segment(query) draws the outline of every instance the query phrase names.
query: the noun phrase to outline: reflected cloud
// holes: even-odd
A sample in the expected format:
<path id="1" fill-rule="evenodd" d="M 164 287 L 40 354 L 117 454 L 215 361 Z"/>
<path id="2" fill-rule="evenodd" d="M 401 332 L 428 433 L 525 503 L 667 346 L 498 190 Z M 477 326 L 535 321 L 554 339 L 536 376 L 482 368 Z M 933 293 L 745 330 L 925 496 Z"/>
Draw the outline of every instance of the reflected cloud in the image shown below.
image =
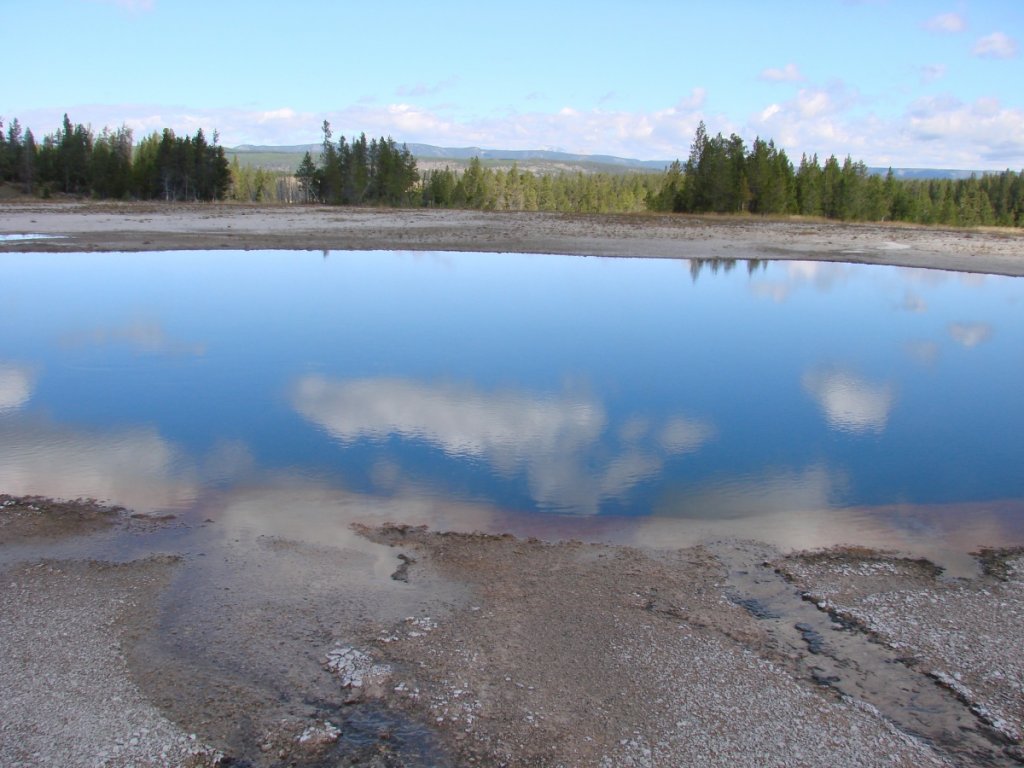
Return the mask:
<path id="1" fill-rule="evenodd" d="M 899 307 L 904 310 L 915 313 L 922 313 L 927 311 L 927 303 L 923 298 L 908 290 L 905 294 L 903 301 Z"/>
<path id="2" fill-rule="evenodd" d="M 752 292 L 757 296 L 767 298 L 777 303 L 784 303 L 794 291 L 803 286 L 811 286 L 819 292 L 828 292 L 837 284 L 848 280 L 851 273 L 850 266 L 842 263 L 830 262 L 788 261 L 776 264 L 776 270 L 782 272 L 782 279 L 755 280 L 751 285 Z"/>
<path id="3" fill-rule="evenodd" d="M 806 373 L 802 380 L 804 388 L 816 399 L 831 427 L 842 431 L 855 433 L 881 432 L 885 429 L 894 399 L 892 388 L 886 384 L 875 384 L 847 372 L 833 370 Z"/>
<path id="4" fill-rule="evenodd" d="M 670 453 L 687 453 L 695 451 L 715 437 L 716 430 L 707 423 L 691 419 L 676 417 L 668 421 L 660 432 L 659 442 L 663 449 Z"/>
<path id="5" fill-rule="evenodd" d="M 985 323 L 966 324 L 962 323 L 954 323 L 949 326 L 949 332 L 954 341 L 967 348 L 972 348 L 981 344 L 989 340 L 993 333 L 992 325 Z"/>
<path id="6" fill-rule="evenodd" d="M 909 358 L 917 362 L 926 365 L 934 365 L 938 360 L 940 353 L 940 347 L 937 343 L 929 341 L 913 341 L 905 344 L 904 348 Z"/>
<path id="7" fill-rule="evenodd" d="M 622 441 L 630 443 L 636 442 L 644 438 L 650 432 L 650 423 L 648 419 L 637 416 L 626 420 L 619 429 L 619 436 Z"/>
<path id="8" fill-rule="evenodd" d="M 687 489 L 670 493 L 656 506 L 655 515 L 698 520 L 711 520 L 719 522 L 764 515 L 825 509 L 831 507 L 830 500 L 843 482 L 841 478 L 830 474 L 824 467 L 812 467 L 802 471 L 782 471 L 727 479 L 693 489 Z"/>
<path id="9" fill-rule="evenodd" d="M 257 470 L 256 462 L 248 445 L 240 440 L 229 440 L 223 439 L 216 442 L 207 455 L 202 465 L 203 479 L 207 481 L 221 482 L 231 480 L 236 480 L 253 475 Z"/>
<path id="10" fill-rule="evenodd" d="M 69 347 L 102 346 L 117 344 L 123 344 L 137 352 L 148 354 L 203 356 L 206 352 L 205 344 L 184 342 L 171 338 L 159 323 L 143 321 L 136 321 L 125 325 L 111 328 L 99 328 L 67 334 L 61 338 L 61 343 Z"/>
<path id="11" fill-rule="evenodd" d="M 751 290 L 755 296 L 766 298 L 776 303 L 784 303 L 789 297 L 792 291 L 792 287 L 782 283 L 771 281 L 769 282 L 761 282 L 755 283 L 751 286 Z"/>
<path id="12" fill-rule="evenodd" d="M 435 531 L 502 531 L 501 515 L 492 507 L 413 493 L 384 497 L 358 493 L 312 482 L 308 478 L 280 475 L 267 478 L 267 484 L 233 488 L 221 501 L 221 508 L 211 512 L 219 525 L 233 536 L 241 532 L 283 540 L 342 549 L 356 550 L 373 555 L 376 575 L 385 577 L 396 568 L 395 550 L 372 544 L 353 528 L 357 525 L 376 527 L 386 524 L 425 525 Z"/>
<path id="13" fill-rule="evenodd" d="M 665 454 L 693 452 L 715 435 L 710 424 L 675 416 L 657 430 L 646 417 L 628 417 L 614 432 L 624 445 L 609 457 L 601 449 L 609 424 L 604 408 L 597 402 L 582 395 L 535 396 L 511 391 L 484 393 L 467 386 L 432 385 L 394 378 L 332 380 L 319 376 L 307 376 L 295 383 L 291 403 L 300 414 L 345 444 L 361 439 L 383 440 L 391 436 L 428 442 L 454 457 L 486 460 L 496 473 L 509 477 L 523 471 L 532 497 L 542 507 L 565 512 L 596 513 L 602 501 L 620 498 L 636 484 L 657 474 L 663 467 Z M 392 486 L 396 468 L 387 466 L 373 473 Z"/>
<path id="14" fill-rule="evenodd" d="M 967 553 L 983 546 L 994 546 L 1004 542 L 1020 542 L 1024 536 L 1024 501 L 1019 499 L 916 505 L 910 504 L 852 507 L 837 507 L 834 501 L 844 495 L 848 483 L 845 476 L 820 465 L 800 471 L 786 471 L 724 480 L 690 491 L 683 491 L 667 496 L 658 506 L 653 516 L 632 520 L 621 531 L 617 540 L 660 548 L 680 548 L 725 539 L 746 539 L 769 543 L 785 551 L 855 545 L 902 552 L 925 557 L 947 569 L 951 576 L 974 576 L 978 564 Z"/>
<path id="15" fill-rule="evenodd" d="M 302 415 L 326 429 L 333 437 L 348 442 L 364 437 L 382 439 L 392 434 L 432 442 L 451 455 L 498 458 L 501 466 L 509 466 L 538 453 L 549 454 L 555 449 L 572 450 L 594 441 L 605 427 L 605 415 L 601 406 L 581 398 L 539 399 L 512 393 L 490 395 L 452 386 L 429 386 L 399 379 L 372 379 L 333 381 L 317 376 L 300 379 L 295 389 L 293 404 Z"/>
<path id="16" fill-rule="evenodd" d="M 19 409 L 30 399 L 34 384 L 34 375 L 29 367 L 0 362 L 0 414 Z"/>
<path id="17" fill-rule="evenodd" d="M 67 429 L 48 425 L 7 422 L 0 425 L 0 489 L 13 495 L 39 495 L 58 498 L 92 498 L 122 505 L 143 513 L 184 506 L 196 496 L 197 483 L 180 452 L 153 430 L 142 429 L 97 433 Z"/>

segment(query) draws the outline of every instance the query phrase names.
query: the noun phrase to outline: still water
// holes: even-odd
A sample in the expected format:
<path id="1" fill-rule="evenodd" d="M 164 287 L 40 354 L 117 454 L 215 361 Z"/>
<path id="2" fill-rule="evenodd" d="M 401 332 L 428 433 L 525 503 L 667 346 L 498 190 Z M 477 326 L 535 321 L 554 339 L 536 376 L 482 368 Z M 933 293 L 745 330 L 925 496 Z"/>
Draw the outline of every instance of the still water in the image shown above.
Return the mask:
<path id="1" fill-rule="evenodd" d="M 247 525 L 279 536 L 344 536 L 350 522 L 390 520 L 458 528 L 674 545 L 723 536 L 750 536 L 790 547 L 856 543 L 918 551 L 1024 542 L 1024 280 L 924 270 L 809 262 L 701 262 L 503 254 L 272 251 L 0 255 L 0 492 L 108 499 L 144 512 L 171 511 L 184 518 L 243 517 Z"/>

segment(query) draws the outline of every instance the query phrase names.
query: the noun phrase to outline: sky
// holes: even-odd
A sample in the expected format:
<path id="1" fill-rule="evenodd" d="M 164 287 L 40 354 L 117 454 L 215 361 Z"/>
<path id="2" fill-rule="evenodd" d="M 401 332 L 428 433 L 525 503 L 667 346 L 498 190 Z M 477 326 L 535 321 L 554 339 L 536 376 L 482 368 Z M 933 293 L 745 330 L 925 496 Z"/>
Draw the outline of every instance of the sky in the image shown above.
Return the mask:
<path id="1" fill-rule="evenodd" d="M 1020 0 L 817 0 L 813 2 L 638 0 L 631 2 L 517 0 L 515 4 L 440 0 L 380 4 L 311 0 L 284 2 L 219 0 L 0 0 L 4 24 L 5 73 L 0 91 L 0 114 L 6 126 L 16 117 L 39 138 L 59 127 L 63 114 L 94 129 L 127 125 L 138 139 L 155 130 L 218 132 L 223 146 L 319 143 L 325 118 L 337 135 L 391 136 L 400 142 L 497 149 L 549 149 L 651 160 L 686 159 L 698 123 L 703 119 L 710 134 L 771 138 L 798 163 L 801 153 L 859 159 L 873 166 L 999 170 L 1024 168 L 1024 2 Z"/>

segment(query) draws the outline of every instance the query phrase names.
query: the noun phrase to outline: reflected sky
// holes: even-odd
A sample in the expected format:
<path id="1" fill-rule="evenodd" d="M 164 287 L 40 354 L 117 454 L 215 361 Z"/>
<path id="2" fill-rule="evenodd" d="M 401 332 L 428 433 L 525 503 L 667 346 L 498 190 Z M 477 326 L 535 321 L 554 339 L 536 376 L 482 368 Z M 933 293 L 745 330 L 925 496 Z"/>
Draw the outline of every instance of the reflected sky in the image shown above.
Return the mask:
<path id="1" fill-rule="evenodd" d="M 309 506 L 354 503 L 374 521 L 386 515 L 485 528 L 553 525 L 566 534 L 632 518 L 639 538 L 670 539 L 666 525 L 685 539 L 699 530 L 816 541 L 923 537 L 1020 536 L 1020 500 L 1024 499 L 1024 280 L 923 270 L 810 262 L 699 262 L 497 254 L 357 252 L 187 252 L 140 254 L 4 254 L 0 274 L 9 298 L 0 326 L 0 492 L 107 498 L 143 511 L 200 507 L 214 499 L 240 498 L 270 530 L 287 530 L 287 518 L 272 520 L 277 498 L 311 498 Z M 943 510 L 942 526 L 905 523 L 929 518 L 906 510 Z"/>

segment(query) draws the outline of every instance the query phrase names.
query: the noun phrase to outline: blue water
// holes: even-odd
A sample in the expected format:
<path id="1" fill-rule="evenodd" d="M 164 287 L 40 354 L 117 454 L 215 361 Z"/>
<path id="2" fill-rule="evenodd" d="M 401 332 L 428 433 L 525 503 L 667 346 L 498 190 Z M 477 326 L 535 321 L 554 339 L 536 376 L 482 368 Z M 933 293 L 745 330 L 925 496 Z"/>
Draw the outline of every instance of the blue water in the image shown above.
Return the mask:
<path id="1" fill-rule="evenodd" d="M 894 531 L 996 544 L 1024 539 L 1024 279 L 883 267 L 801 262 L 720 263 L 503 254 L 275 251 L 108 254 L 5 254 L 0 257 L 0 492 L 99 497 L 147 510 L 214 507 L 241 489 L 313 486 L 368 507 L 397 499 L 475 510 L 468 518 L 475 527 L 557 519 L 562 532 L 626 518 L 705 527 L 741 534 L 793 523 L 835 529 L 813 541 L 842 541 L 860 535 L 843 521 L 870 518 L 875 543 Z"/>

